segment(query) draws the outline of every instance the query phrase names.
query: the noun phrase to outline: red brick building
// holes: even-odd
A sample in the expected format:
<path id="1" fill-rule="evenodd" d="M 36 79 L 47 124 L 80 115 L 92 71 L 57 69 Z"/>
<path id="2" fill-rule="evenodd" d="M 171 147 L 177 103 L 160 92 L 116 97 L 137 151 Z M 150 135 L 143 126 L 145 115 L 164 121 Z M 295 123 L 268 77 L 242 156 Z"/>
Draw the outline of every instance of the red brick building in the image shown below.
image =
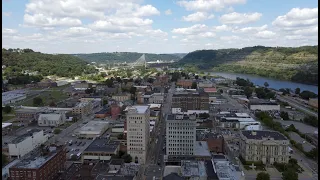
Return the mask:
<path id="1" fill-rule="evenodd" d="M 117 119 L 119 116 L 121 112 L 121 110 L 120 106 L 119 106 L 116 104 L 112 104 L 111 107 L 111 115 L 113 120 Z"/>
<path id="2" fill-rule="evenodd" d="M 9 169 L 10 176 L 10 180 L 53 180 L 57 177 L 59 172 L 65 170 L 66 155 L 65 146 L 47 146 L 47 147 L 35 149 L 35 150 L 26 155 L 27 157 Z"/>
<path id="3" fill-rule="evenodd" d="M 184 88 L 190 89 L 192 85 L 193 81 L 188 79 L 181 79 L 183 80 L 178 80 L 176 84 L 178 86 Z"/>
<path id="4" fill-rule="evenodd" d="M 197 133 L 197 141 L 206 141 L 208 145 L 210 152 L 222 153 L 224 152 L 224 148 L 225 144 L 223 136 L 221 135 L 209 132 L 207 133 L 203 133 L 201 134 Z"/>

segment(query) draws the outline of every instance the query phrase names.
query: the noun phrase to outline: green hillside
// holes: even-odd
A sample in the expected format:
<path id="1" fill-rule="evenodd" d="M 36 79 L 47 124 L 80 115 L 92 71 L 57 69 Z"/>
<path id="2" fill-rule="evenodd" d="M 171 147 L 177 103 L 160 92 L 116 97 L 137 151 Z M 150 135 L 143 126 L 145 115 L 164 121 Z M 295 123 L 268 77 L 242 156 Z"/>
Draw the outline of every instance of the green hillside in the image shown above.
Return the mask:
<path id="1" fill-rule="evenodd" d="M 99 64 L 114 63 L 121 63 L 125 62 L 130 63 L 135 61 L 140 58 L 144 53 L 146 61 L 154 61 L 158 60 L 167 61 L 172 61 L 170 60 L 176 61 L 180 60 L 182 54 L 152 54 L 146 53 L 126 52 L 114 52 L 112 53 L 101 53 L 81 54 L 71 54 L 82 59 L 88 62 L 95 62 Z"/>
<path id="2" fill-rule="evenodd" d="M 96 71 L 92 66 L 87 66 L 88 63 L 81 59 L 77 57 L 69 55 L 63 55 L 59 54 L 55 55 L 49 54 L 44 54 L 39 52 L 35 52 L 30 49 L 19 50 L 21 49 L 2 49 L 2 65 L 5 65 L 6 67 L 3 71 L 4 75 L 9 77 L 14 76 L 23 72 L 24 71 L 34 72 L 38 71 L 39 74 L 43 76 L 52 75 L 67 77 L 71 77 L 75 76 L 80 75 L 84 73 L 88 74 Z"/>
<path id="3" fill-rule="evenodd" d="M 280 47 L 272 47 L 256 46 L 254 47 L 248 47 L 240 49 L 205 50 L 194 51 L 188 54 L 177 63 L 176 66 L 187 65 L 193 65 L 200 69 L 218 71 L 249 74 L 252 74 L 279 79 L 288 80 L 308 84 L 318 85 L 318 46 L 307 46 L 294 48 Z"/>

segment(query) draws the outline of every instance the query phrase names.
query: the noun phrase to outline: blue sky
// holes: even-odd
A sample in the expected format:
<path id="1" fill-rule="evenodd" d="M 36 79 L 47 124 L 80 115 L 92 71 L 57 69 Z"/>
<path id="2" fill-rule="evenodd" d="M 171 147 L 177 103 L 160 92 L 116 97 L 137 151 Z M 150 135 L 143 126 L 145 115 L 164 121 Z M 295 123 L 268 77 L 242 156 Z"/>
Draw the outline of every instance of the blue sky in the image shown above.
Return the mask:
<path id="1" fill-rule="evenodd" d="M 124 51 L 130 52 L 168 53 L 187 52 L 202 49 L 240 48 L 255 45 L 276 46 L 289 46 L 318 45 L 318 2 L 313 0 L 206 0 L 89 0 L 3 0 L 2 18 L 2 44 L 4 48 L 28 48 L 47 53 L 83 53 Z"/>

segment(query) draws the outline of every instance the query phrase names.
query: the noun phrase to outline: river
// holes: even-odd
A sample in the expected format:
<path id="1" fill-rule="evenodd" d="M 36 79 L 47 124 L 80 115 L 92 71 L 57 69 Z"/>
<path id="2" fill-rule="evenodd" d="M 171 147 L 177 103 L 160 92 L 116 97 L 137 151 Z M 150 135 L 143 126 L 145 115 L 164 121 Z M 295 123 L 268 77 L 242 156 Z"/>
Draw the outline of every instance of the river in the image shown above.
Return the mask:
<path id="1" fill-rule="evenodd" d="M 277 90 L 281 88 L 289 88 L 293 90 L 293 92 L 296 88 L 300 88 L 301 91 L 306 90 L 313 92 L 317 94 L 318 94 L 318 86 L 310 85 L 303 84 L 289 81 L 280 80 L 269 78 L 259 76 L 244 74 L 231 73 L 219 72 L 210 72 L 212 76 L 213 75 L 217 75 L 228 79 L 232 79 L 234 80 L 238 77 L 245 79 L 248 79 L 256 85 L 263 86 L 265 82 L 268 82 L 269 86 L 269 88 L 277 89 Z"/>

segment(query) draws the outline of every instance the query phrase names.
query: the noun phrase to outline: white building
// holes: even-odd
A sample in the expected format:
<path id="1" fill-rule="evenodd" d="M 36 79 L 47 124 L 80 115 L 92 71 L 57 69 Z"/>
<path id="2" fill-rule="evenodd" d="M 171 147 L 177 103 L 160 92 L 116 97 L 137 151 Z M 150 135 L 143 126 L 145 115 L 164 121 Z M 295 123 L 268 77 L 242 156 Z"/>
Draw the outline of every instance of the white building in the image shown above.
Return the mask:
<path id="1" fill-rule="evenodd" d="M 175 156 L 175 155 L 179 156 L 188 155 L 194 155 L 195 150 L 196 136 L 196 115 L 194 114 L 187 116 L 189 115 L 177 114 L 173 114 L 171 115 L 167 115 L 166 120 L 166 139 L 167 137 L 166 146 L 166 154 Z"/>
<path id="2" fill-rule="evenodd" d="M 138 162 L 140 164 L 145 164 L 146 162 L 147 154 L 149 146 L 150 126 L 150 110 L 149 106 L 133 106 L 129 108 L 128 107 L 127 118 L 126 116 L 127 126 L 127 153 L 131 155 L 132 157 L 134 162 Z"/>
<path id="3" fill-rule="evenodd" d="M 8 144 L 9 150 L 9 154 L 11 158 L 20 158 L 34 149 L 44 143 L 48 140 L 48 136 L 45 136 L 43 130 L 35 129 L 33 129 L 31 130 L 25 134 L 22 135 L 13 140 L 12 142 Z"/>
<path id="4" fill-rule="evenodd" d="M 82 102 L 78 103 L 75 107 L 72 108 L 72 113 L 75 114 L 79 114 L 83 116 L 92 113 L 92 103 L 90 102 Z"/>
<path id="5" fill-rule="evenodd" d="M 16 90 L 14 91 L 10 91 L 2 93 L 2 106 L 6 106 L 4 105 L 15 103 L 22 100 L 26 99 L 26 95 L 24 91 L 20 90 Z"/>
<path id="6" fill-rule="evenodd" d="M 50 113 L 46 114 L 40 114 L 38 118 L 38 125 L 41 126 L 57 127 L 65 123 L 66 119 L 66 117 L 65 113 Z"/>
<path id="7" fill-rule="evenodd" d="M 124 131 L 124 123 L 120 123 L 122 124 L 115 124 L 112 128 L 112 133 L 123 133 Z"/>
<path id="8" fill-rule="evenodd" d="M 181 108 L 172 108 L 171 111 L 172 109 L 172 114 L 186 114 L 188 115 L 196 113 L 197 114 L 205 113 L 209 113 L 209 110 L 187 110 L 187 112 L 182 112 Z"/>
<path id="9" fill-rule="evenodd" d="M 149 98 L 149 103 L 154 104 L 161 104 L 163 103 L 165 98 L 164 97 L 164 93 L 153 93 Z"/>
<path id="10" fill-rule="evenodd" d="M 89 121 L 87 124 L 82 127 L 81 128 L 79 132 L 78 136 L 82 138 L 93 138 L 100 137 L 109 127 L 109 123 L 104 121 Z"/>

